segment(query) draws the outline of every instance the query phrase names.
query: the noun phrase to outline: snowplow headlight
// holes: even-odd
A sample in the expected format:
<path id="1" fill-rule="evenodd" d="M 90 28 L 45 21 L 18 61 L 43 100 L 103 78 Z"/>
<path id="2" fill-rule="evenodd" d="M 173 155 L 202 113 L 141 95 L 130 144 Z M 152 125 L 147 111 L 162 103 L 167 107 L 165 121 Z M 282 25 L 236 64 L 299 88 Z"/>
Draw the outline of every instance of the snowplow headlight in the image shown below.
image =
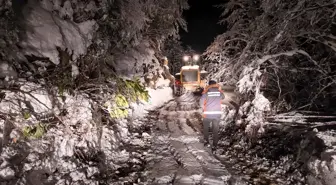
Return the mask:
<path id="1" fill-rule="evenodd" d="M 189 60 L 189 56 L 183 56 L 183 61 L 187 62 Z"/>
<path id="2" fill-rule="evenodd" d="M 194 61 L 198 61 L 199 59 L 199 55 L 194 55 L 193 58 Z"/>

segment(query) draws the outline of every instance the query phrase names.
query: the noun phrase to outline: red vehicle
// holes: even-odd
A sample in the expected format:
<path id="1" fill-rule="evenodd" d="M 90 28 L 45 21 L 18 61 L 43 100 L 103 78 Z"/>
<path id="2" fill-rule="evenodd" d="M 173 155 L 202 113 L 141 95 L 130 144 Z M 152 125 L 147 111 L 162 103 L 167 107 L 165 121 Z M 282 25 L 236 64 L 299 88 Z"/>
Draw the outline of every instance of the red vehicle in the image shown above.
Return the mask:
<path id="1" fill-rule="evenodd" d="M 173 88 L 173 94 L 179 96 L 183 93 L 183 86 L 180 79 L 180 73 L 176 73 L 175 76 L 175 82 Z"/>

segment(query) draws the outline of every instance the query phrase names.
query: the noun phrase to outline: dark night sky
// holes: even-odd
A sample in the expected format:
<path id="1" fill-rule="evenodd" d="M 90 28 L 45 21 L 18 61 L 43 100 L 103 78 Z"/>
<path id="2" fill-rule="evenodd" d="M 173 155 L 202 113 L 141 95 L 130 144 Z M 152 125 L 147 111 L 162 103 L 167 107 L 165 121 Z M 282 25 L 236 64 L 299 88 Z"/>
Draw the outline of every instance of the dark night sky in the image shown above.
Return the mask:
<path id="1" fill-rule="evenodd" d="M 202 53 L 212 42 L 217 35 L 222 33 L 225 31 L 225 27 L 221 25 L 217 24 L 219 20 L 219 17 L 222 11 L 222 10 L 212 6 L 225 2 L 224 0 L 189 0 L 190 9 L 184 12 L 184 16 L 188 24 L 188 32 L 181 31 L 180 36 L 181 34 L 181 40 L 184 45 L 189 45 L 193 49 L 198 52 Z"/>

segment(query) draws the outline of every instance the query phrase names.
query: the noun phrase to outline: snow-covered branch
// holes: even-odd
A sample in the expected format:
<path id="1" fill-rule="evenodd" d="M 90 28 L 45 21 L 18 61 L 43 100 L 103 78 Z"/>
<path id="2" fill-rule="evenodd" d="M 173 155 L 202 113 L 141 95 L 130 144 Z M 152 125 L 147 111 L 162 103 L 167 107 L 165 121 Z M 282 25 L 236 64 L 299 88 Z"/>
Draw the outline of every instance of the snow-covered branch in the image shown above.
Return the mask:
<path id="1" fill-rule="evenodd" d="M 297 50 L 293 50 L 280 53 L 268 55 L 264 56 L 261 58 L 257 60 L 257 64 L 260 65 L 261 65 L 265 62 L 273 58 L 276 58 L 280 56 L 292 56 L 296 54 L 300 53 L 300 50 L 296 49 Z"/>
<path id="2" fill-rule="evenodd" d="M 210 47 L 206 51 L 207 58 L 221 64 L 212 76 L 220 77 L 224 81 L 232 81 L 236 75 L 240 77 L 236 80 L 240 91 L 247 93 L 255 92 L 260 90 L 269 96 L 267 98 L 274 100 L 274 104 L 284 101 L 291 105 L 287 107 L 298 107 L 306 104 L 311 103 L 317 107 L 321 106 L 322 101 L 327 98 L 332 98 L 328 101 L 335 101 L 334 97 L 335 93 L 333 90 L 336 86 L 334 77 L 335 73 L 332 66 L 335 66 L 336 50 L 336 37 L 333 31 L 336 20 L 335 13 L 336 5 L 334 1 L 329 1 L 319 0 L 315 1 L 303 0 L 293 2 L 285 1 L 268 1 L 254 2 L 241 0 L 237 1 L 232 0 L 220 6 L 224 8 L 223 17 L 221 22 L 228 25 L 229 30 L 217 37 Z M 261 80 L 263 80 L 264 87 L 259 86 Z M 315 101 L 311 102 L 313 96 Z"/>

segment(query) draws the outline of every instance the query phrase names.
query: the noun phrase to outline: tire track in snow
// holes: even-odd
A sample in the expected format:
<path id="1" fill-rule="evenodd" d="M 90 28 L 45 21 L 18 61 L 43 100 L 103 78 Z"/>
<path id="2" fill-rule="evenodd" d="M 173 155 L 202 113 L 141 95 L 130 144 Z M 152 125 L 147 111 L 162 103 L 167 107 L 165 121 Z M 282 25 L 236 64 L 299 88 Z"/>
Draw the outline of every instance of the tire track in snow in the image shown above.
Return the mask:
<path id="1" fill-rule="evenodd" d="M 230 184 L 231 175 L 222 163 L 212 155 L 208 148 L 207 148 L 198 140 L 202 137 L 202 117 L 198 108 L 198 98 L 190 94 L 184 94 L 157 110 L 157 114 L 149 120 L 153 125 L 160 128 L 160 132 L 154 132 L 153 147 L 158 151 L 155 157 L 156 159 L 148 169 L 150 168 L 149 177 L 153 179 L 152 184 L 207 184 L 211 185 Z M 242 183 L 232 183 L 237 185 Z"/>
<path id="2" fill-rule="evenodd" d="M 194 132 L 198 132 L 198 131 L 195 127 L 191 122 L 190 119 L 186 119 L 186 125 L 188 125 Z"/>

